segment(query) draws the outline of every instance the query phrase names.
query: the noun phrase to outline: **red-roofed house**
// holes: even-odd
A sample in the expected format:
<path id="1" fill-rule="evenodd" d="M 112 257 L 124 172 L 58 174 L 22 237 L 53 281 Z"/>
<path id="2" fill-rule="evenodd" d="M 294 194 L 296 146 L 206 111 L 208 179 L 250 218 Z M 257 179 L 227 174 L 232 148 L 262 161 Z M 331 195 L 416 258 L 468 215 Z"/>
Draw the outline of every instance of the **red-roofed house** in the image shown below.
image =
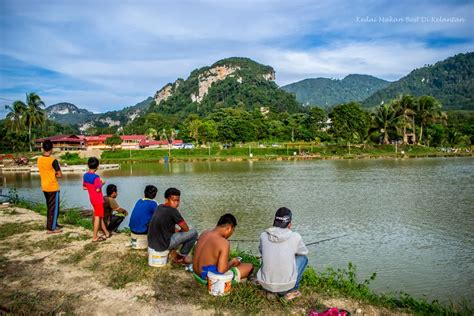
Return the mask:
<path id="1" fill-rule="evenodd" d="M 76 135 L 57 135 L 55 136 L 47 137 L 34 140 L 35 145 L 35 149 L 41 151 L 43 142 L 48 139 L 52 141 L 55 150 L 65 151 L 76 150 L 86 150 L 86 143 L 85 139 L 80 137 Z"/>
<path id="2" fill-rule="evenodd" d="M 165 141 L 157 140 L 151 140 L 145 139 L 140 141 L 139 146 L 141 148 L 150 148 L 167 147 L 168 145 L 168 141 L 164 140 Z"/>
<path id="3" fill-rule="evenodd" d="M 110 134 L 102 134 L 104 135 L 92 136 L 85 136 L 86 143 L 87 149 L 106 149 L 110 147 L 106 145 L 105 144 L 105 140 L 110 137 L 114 135 Z"/>
<path id="4" fill-rule="evenodd" d="M 140 147 L 140 145 L 139 145 L 141 141 L 146 140 L 147 137 L 144 135 L 121 135 L 122 142 L 122 146 L 121 144 L 122 149 L 139 149 Z"/>

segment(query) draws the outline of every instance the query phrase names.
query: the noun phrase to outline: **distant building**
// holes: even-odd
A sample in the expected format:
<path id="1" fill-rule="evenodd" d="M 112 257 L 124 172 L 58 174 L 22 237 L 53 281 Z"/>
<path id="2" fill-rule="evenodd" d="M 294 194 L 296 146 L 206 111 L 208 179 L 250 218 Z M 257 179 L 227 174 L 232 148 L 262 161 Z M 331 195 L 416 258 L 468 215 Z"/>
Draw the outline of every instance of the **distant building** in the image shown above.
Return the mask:
<path id="1" fill-rule="evenodd" d="M 109 149 L 110 147 L 105 144 L 105 140 L 108 138 L 113 136 L 113 134 L 102 134 L 104 135 L 92 136 L 84 136 L 84 137 L 86 141 L 86 145 L 87 149 Z"/>
<path id="2" fill-rule="evenodd" d="M 147 136 L 145 135 L 121 135 L 122 143 L 121 147 L 123 148 L 121 149 L 139 149 L 140 147 L 140 142 L 147 139 Z"/>
<path id="3" fill-rule="evenodd" d="M 105 144 L 106 139 L 113 136 L 113 134 L 104 134 L 102 135 L 93 136 L 73 135 L 58 135 L 34 140 L 36 149 L 41 151 L 42 144 L 46 139 L 50 139 L 53 143 L 55 150 L 67 151 L 72 150 L 82 150 L 97 149 L 104 150 L 111 149 L 111 147 Z M 168 147 L 168 140 L 158 141 L 148 139 L 146 135 L 121 135 L 122 144 L 115 148 L 128 149 L 155 148 Z M 173 148 L 180 148 L 184 145 L 182 140 L 174 140 L 172 143 Z"/>
<path id="4" fill-rule="evenodd" d="M 86 150 L 86 141 L 83 136 L 71 135 L 57 135 L 55 136 L 47 137 L 34 140 L 36 150 L 41 151 L 43 142 L 48 139 L 52 141 L 55 150 L 63 151 L 80 150 Z"/>
<path id="5" fill-rule="evenodd" d="M 144 139 L 140 141 L 139 146 L 141 148 L 156 148 L 167 147 L 168 145 L 168 141 L 154 140 Z"/>

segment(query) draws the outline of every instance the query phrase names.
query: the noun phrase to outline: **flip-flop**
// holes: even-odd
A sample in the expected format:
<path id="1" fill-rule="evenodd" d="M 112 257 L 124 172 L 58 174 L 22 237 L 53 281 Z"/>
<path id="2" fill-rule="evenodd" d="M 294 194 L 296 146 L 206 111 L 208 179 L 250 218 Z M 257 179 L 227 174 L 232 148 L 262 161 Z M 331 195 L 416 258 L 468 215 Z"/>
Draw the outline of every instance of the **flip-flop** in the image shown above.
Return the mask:
<path id="1" fill-rule="evenodd" d="M 102 242 L 107 240 L 108 239 L 104 236 L 99 236 L 96 240 L 92 240 L 92 242 Z"/>
<path id="2" fill-rule="evenodd" d="M 288 292 L 290 293 L 285 294 L 285 296 L 284 296 L 287 301 L 290 301 L 295 299 L 301 296 L 302 295 L 301 292 L 300 292 L 296 290 L 297 291 Z"/>

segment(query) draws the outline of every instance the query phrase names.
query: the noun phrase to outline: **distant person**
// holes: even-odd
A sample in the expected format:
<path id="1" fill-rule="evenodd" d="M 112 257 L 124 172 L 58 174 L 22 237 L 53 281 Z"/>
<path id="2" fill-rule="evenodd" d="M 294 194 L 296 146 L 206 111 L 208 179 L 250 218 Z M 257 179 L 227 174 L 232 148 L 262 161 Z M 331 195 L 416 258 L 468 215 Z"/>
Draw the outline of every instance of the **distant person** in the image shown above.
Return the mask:
<path id="1" fill-rule="evenodd" d="M 229 260 L 230 246 L 228 238 L 232 235 L 237 224 L 236 218 L 231 214 L 226 214 L 221 216 L 215 228 L 202 233 L 196 245 L 194 252 L 193 267 L 194 271 L 201 279 L 206 280 L 208 272 L 219 274 L 223 274 L 229 270 L 233 272 L 234 276 L 233 280 L 237 282 L 249 276 L 253 269 L 253 265 L 249 263 L 241 263 L 237 257 Z"/>
<path id="2" fill-rule="evenodd" d="M 178 210 L 181 193 L 177 188 L 170 188 L 165 191 L 165 203 L 158 206 L 152 217 L 148 233 L 148 247 L 158 252 L 171 250 L 170 256 L 173 262 L 187 264 L 193 262 L 189 254 L 197 240 L 198 234 L 197 230 L 189 227 Z M 175 229 L 176 225 L 180 228 Z M 179 250 L 177 248 L 181 246 Z"/>
<path id="3" fill-rule="evenodd" d="M 129 225 L 131 232 L 138 235 L 146 235 L 148 232 L 150 222 L 152 217 L 158 206 L 158 203 L 154 200 L 157 194 L 158 190 L 155 186 L 151 185 L 146 185 L 144 192 L 144 198 L 139 199 L 136 203 L 131 213 Z"/>
<path id="4" fill-rule="evenodd" d="M 126 210 L 120 207 L 116 200 L 118 194 L 117 190 L 117 186 L 113 184 L 109 184 L 106 189 L 106 196 L 104 196 L 104 222 L 106 226 L 109 233 L 115 232 L 128 214 Z"/>
<path id="5" fill-rule="evenodd" d="M 53 144 L 51 140 L 48 139 L 43 142 L 42 146 L 44 153 L 37 160 L 37 165 L 41 180 L 41 186 L 46 200 L 47 212 L 47 225 L 46 223 L 47 234 L 62 233 L 61 226 L 57 224 L 60 204 L 60 187 L 57 178 L 63 177 L 58 160 L 51 156 L 53 149 Z"/>
<path id="6" fill-rule="evenodd" d="M 104 199 L 102 193 L 102 187 L 105 183 L 96 173 L 99 166 L 99 161 L 96 157 L 92 157 L 88 159 L 88 165 L 89 171 L 84 174 L 83 179 L 83 189 L 88 191 L 89 196 L 91 204 L 93 208 L 93 237 L 92 242 L 98 242 L 105 241 L 110 235 L 104 222 Z M 104 235 L 98 236 L 99 227 L 101 229 Z"/>
<path id="7" fill-rule="evenodd" d="M 303 272 L 308 262 L 307 256 L 308 251 L 299 233 L 291 231 L 292 212 L 287 208 L 283 207 L 278 209 L 275 215 L 273 225 L 260 235 L 260 241 L 259 250 L 262 256 L 262 264 L 260 269 L 257 273 L 257 278 L 260 285 L 266 290 L 280 296 L 285 296 L 286 300 L 291 300 L 301 295 L 298 290 L 302 277 Z"/>

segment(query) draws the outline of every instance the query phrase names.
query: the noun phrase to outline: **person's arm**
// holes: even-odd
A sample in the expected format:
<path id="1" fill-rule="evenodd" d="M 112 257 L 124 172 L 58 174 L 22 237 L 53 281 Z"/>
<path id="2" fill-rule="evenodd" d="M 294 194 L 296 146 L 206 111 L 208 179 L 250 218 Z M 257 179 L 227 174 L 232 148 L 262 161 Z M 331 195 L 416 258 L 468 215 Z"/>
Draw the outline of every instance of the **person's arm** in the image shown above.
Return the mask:
<path id="1" fill-rule="evenodd" d="M 101 180 L 100 177 L 97 176 L 94 180 L 94 185 L 96 193 L 97 192 L 101 192 L 103 183 L 105 182 Z"/>
<path id="2" fill-rule="evenodd" d="M 298 242 L 296 253 L 296 255 L 306 255 L 308 254 L 308 250 L 303 241 L 300 235 L 298 234 L 299 239 Z"/>
<path id="3" fill-rule="evenodd" d="M 56 178 L 61 178 L 62 176 L 62 174 L 59 163 L 57 159 L 55 159 L 52 164 L 54 171 L 55 169 L 55 174 Z"/>
<path id="4" fill-rule="evenodd" d="M 115 210 L 120 213 L 125 214 L 125 216 L 128 215 L 128 211 L 122 208 L 118 208 L 120 209 Z"/>
<path id="5" fill-rule="evenodd" d="M 180 213 L 176 208 L 174 211 L 173 217 L 176 224 L 180 227 L 182 232 L 187 232 L 189 231 L 189 227 L 183 218 Z"/>
<path id="6" fill-rule="evenodd" d="M 182 232 L 187 232 L 189 231 L 189 227 L 185 221 L 184 220 L 182 221 L 181 222 L 177 224 L 181 229 Z"/>
<path id="7" fill-rule="evenodd" d="M 231 268 L 240 264 L 240 261 L 236 258 L 229 260 L 229 255 L 230 245 L 228 241 L 224 241 L 222 242 L 226 244 L 222 246 L 222 250 L 219 252 L 219 256 L 217 264 L 217 268 L 218 272 L 223 273 L 227 271 Z"/>

